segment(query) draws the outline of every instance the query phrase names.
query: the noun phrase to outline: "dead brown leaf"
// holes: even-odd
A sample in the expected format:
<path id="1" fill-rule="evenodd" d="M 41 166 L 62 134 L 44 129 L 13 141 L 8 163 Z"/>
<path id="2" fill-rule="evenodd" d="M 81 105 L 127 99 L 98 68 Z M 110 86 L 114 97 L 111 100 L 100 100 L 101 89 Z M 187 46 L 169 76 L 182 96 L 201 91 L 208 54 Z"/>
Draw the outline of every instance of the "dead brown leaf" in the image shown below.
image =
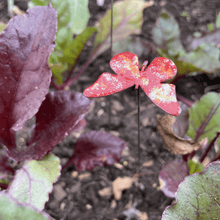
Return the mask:
<path id="1" fill-rule="evenodd" d="M 168 150 L 175 154 L 180 154 L 184 155 L 193 152 L 191 151 L 196 151 L 199 149 L 207 142 L 207 138 L 203 138 L 202 140 L 195 142 L 192 140 L 185 139 L 178 136 L 173 133 L 173 125 L 175 122 L 175 116 L 174 116 L 167 114 L 158 119 L 158 122 L 157 129 L 161 135 L 163 140 L 164 147 Z"/>

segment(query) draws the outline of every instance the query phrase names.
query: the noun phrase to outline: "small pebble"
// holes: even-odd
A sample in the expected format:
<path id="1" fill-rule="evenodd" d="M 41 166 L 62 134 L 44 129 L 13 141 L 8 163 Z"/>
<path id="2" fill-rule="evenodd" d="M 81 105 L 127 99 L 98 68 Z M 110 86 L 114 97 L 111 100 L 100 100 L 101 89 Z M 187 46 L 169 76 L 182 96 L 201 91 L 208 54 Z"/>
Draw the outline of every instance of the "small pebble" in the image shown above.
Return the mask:
<path id="1" fill-rule="evenodd" d="M 84 181 L 87 180 L 87 181 L 92 179 L 91 173 L 87 172 L 86 172 L 84 173 L 83 173 L 79 175 L 79 179 L 80 181 Z"/>
<path id="2" fill-rule="evenodd" d="M 92 209 L 92 206 L 90 204 L 86 204 L 86 209 L 88 210 Z"/>
<path id="3" fill-rule="evenodd" d="M 56 184 L 56 186 L 55 184 L 53 189 L 54 197 L 57 201 L 61 201 L 64 197 L 66 197 L 67 194 L 66 193 L 63 189 L 61 185 L 60 184 Z"/>

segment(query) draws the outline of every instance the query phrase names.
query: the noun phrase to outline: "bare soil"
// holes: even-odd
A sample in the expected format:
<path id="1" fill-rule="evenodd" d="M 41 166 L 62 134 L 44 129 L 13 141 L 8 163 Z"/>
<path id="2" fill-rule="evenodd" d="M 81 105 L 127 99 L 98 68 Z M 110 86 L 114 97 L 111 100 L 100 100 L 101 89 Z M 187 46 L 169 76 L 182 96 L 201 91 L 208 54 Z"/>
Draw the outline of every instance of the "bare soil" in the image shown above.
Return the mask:
<path id="1" fill-rule="evenodd" d="M 106 167 L 98 167 L 91 171 L 87 171 L 79 173 L 71 166 L 63 172 L 50 195 L 50 199 L 45 206 L 45 211 L 51 215 L 55 220 L 85 220 L 89 219 L 98 220 L 110 220 L 139 219 L 136 217 L 128 218 L 123 212 L 133 207 L 143 213 L 147 214 L 149 220 L 160 220 L 165 208 L 172 203 L 173 199 L 167 197 L 158 189 L 159 185 L 158 177 L 160 169 L 168 162 L 181 157 L 172 154 L 164 148 L 161 137 L 156 128 L 157 122 L 157 116 L 166 114 L 152 103 L 142 90 L 140 93 L 141 101 L 141 151 L 139 156 L 137 146 L 137 92 L 133 87 L 110 97 L 96 98 L 89 112 L 86 117 L 87 125 L 85 129 L 77 133 L 72 133 L 53 149 L 53 153 L 61 158 L 61 164 L 64 165 L 73 153 L 77 138 L 80 134 L 93 130 L 100 130 L 109 132 L 121 138 L 126 141 L 128 148 L 124 151 L 122 159 L 118 164 Z M 187 45 L 194 32 L 198 31 L 204 33 L 208 31 L 207 24 L 211 23 L 214 24 L 217 15 L 220 10 L 220 0 L 183 0 L 179 1 L 173 0 L 154 0 L 154 6 L 144 9 L 144 21 L 141 36 L 146 38 L 148 41 L 153 42 L 151 33 L 153 28 L 162 8 L 164 8 L 173 15 L 179 24 L 181 31 L 181 39 L 184 46 L 188 46 Z M 193 101 L 197 100 L 204 94 L 205 88 L 211 88 L 210 86 L 215 84 L 211 75 L 201 74 L 196 76 L 186 77 L 180 80 L 176 83 L 177 93 Z M 110 51 L 108 50 L 94 61 L 90 65 L 79 79 L 71 86 L 71 90 L 81 92 L 95 81 L 101 73 L 109 71 Z M 103 196 L 99 191 L 112 186 L 112 182 L 118 177 L 123 177 L 127 176 L 132 177 L 137 173 L 140 164 L 140 175 L 130 188 L 124 191 L 120 199 L 117 201 L 112 193 L 105 192 Z M 110 7 L 111 0 L 106 0 L 103 7 L 98 7 L 95 0 L 89 0 L 89 8 L 91 16 L 89 21 L 89 25 L 94 25 L 104 14 Z M 8 18 L 6 1 L 0 1 L 0 21 L 7 22 Z M 86 48 L 79 61 L 79 67 L 84 64 L 87 59 L 92 45 Z M 27 1 L 15 1 L 15 4 L 21 9 L 25 11 Z M 111 101 L 111 128 L 108 123 L 109 117 L 109 104 Z M 151 62 L 156 55 L 155 51 L 146 58 Z M 190 20 L 180 15 L 184 10 L 188 13 Z"/>

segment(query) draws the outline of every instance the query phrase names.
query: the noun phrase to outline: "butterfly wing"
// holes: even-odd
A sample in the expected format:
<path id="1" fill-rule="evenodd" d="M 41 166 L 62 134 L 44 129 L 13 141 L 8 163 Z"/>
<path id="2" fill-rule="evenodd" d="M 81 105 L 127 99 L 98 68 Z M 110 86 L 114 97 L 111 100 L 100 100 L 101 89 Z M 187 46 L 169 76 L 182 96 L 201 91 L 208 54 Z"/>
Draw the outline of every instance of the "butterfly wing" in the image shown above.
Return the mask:
<path id="1" fill-rule="evenodd" d="M 95 83 L 91 86 L 86 89 L 83 94 L 88 97 L 97 97 L 110 95 L 128 88 L 132 86 L 136 83 L 136 78 L 140 76 L 138 63 L 138 59 L 137 55 L 134 54 L 129 52 L 126 52 L 118 54 L 111 59 L 110 64 L 111 68 L 118 74 L 114 75 L 109 73 L 103 73 Z"/>
<path id="2" fill-rule="evenodd" d="M 175 90 L 175 85 L 171 84 L 161 84 L 161 81 L 164 81 L 172 78 L 176 75 L 177 69 L 174 63 L 170 60 L 166 58 L 160 57 L 157 58 L 153 60 L 153 61 L 149 66 L 146 71 L 141 72 L 140 82 L 140 86 L 152 101 L 159 107 L 168 113 L 173 115 L 177 115 L 181 113 L 181 109 L 178 102 L 177 102 Z"/>
<path id="3" fill-rule="evenodd" d="M 119 92 L 130 87 L 134 85 L 134 82 L 130 81 L 132 80 L 127 80 L 123 77 L 119 75 L 115 75 L 108 73 L 103 73 L 93 85 L 84 90 L 83 94 L 88 97 L 97 97 L 111 95 L 111 94 Z"/>
<path id="4" fill-rule="evenodd" d="M 135 82 L 138 77 L 140 77 L 138 59 L 137 55 L 134 54 L 129 52 L 125 52 L 118 54 L 113 57 L 110 62 L 110 65 L 111 67 L 117 75 L 119 75 L 125 78 L 125 79 L 132 80 Z"/>
<path id="5" fill-rule="evenodd" d="M 171 60 L 167 58 L 163 57 L 156 57 L 151 63 L 146 70 L 141 72 L 141 75 L 144 76 L 153 78 L 154 82 L 155 80 L 158 82 L 166 81 L 173 78 L 176 74 L 177 73 L 177 69 L 175 63 Z"/>
<path id="6" fill-rule="evenodd" d="M 181 113 L 181 109 L 178 102 L 177 101 L 175 91 L 175 85 L 169 84 L 161 84 L 149 89 L 146 85 L 142 86 L 141 84 L 141 86 L 144 91 L 148 96 L 151 100 L 153 102 L 159 107 L 168 113 L 172 115 L 177 115 Z"/>

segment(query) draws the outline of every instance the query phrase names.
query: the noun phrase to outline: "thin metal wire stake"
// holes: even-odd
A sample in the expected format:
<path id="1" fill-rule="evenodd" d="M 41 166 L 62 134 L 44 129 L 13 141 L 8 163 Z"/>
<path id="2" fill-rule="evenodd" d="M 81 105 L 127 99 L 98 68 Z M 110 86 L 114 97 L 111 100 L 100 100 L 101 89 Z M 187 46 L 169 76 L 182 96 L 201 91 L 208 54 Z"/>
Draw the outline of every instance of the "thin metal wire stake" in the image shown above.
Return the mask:
<path id="1" fill-rule="evenodd" d="M 111 29 L 110 36 L 111 34 L 110 41 L 110 46 L 111 44 L 110 49 L 110 54 L 112 59 L 112 52 L 113 38 L 113 0 L 111 0 Z"/>
<path id="2" fill-rule="evenodd" d="M 141 158 L 141 154 L 140 141 L 140 86 L 138 86 L 137 92 L 138 112 L 138 120 L 137 118 L 138 122 L 137 121 L 138 125 L 138 167 L 137 171 L 138 175 L 140 173 L 141 161 L 140 162 Z M 148 61 L 144 61 L 144 63 L 143 63 L 141 71 L 144 71 L 146 68 L 148 64 Z"/>
<path id="3" fill-rule="evenodd" d="M 113 37 L 113 0 L 111 0 L 111 23 L 110 38 L 110 57 L 111 55 L 110 60 L 112 57 L 112 53 Z M 109 96 L 109 105 L 108 114 L 109 116 L 108 121 L 109 129 L 111 129 L 111 96 Z"/>
<path id="4" fill-rule="evenodd" d="M 138 87 L 137 92 L 138 107 L 138 120 L 137 118 L 138 122 L 138 160 L 139 158 L 138 163 L 138 168 L 137 170 L 139 174 L 140 172 L 140 164 L 141 166 L 140 158 L 140 154 L 141 156 L 140 151 L 140 87 Z"/>

